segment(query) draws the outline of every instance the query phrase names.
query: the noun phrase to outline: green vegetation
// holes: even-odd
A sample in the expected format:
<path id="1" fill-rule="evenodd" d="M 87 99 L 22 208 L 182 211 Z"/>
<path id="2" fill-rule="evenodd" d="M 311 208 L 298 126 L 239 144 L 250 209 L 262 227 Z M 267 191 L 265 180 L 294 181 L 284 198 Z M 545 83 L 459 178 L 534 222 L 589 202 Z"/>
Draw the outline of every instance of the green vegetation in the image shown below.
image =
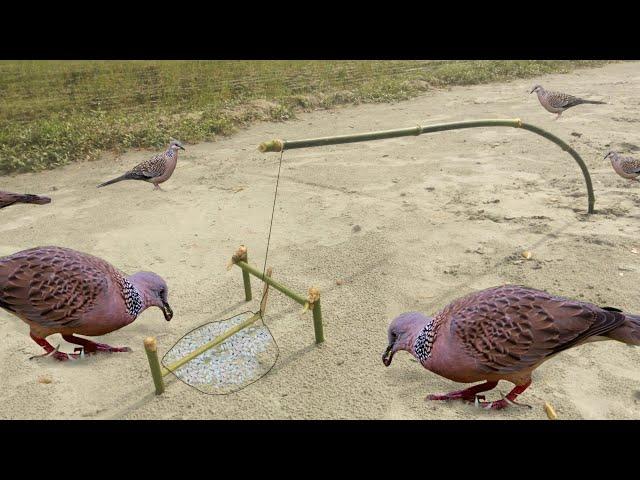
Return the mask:
<path id="1" fill-rule="evenodd" d="M 72 61 L 2 61 L 0 68 L 0 174 L 42 170 L 76 161 L 95 159 L 102 151 L 119 151 L 133 147 L 162 148 L 171 136 L 188 143 L 214 139 L 257 120 L 281 121 L 294 117 L 296 112 L 345 104 L 398 101 L 409 98 L 429 89 L 457 85 L 466 85 L 570 71 L 575 68 L 597 66 L 606 63 L 591 61 Z"/>

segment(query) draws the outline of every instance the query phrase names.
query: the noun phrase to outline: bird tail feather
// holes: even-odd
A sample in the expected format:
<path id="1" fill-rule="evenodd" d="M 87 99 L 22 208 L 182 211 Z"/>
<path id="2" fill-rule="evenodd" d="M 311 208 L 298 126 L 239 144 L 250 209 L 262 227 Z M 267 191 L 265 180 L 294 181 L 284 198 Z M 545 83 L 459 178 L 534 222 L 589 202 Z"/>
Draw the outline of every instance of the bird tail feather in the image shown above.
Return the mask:
<path id="1" fill-rule="evenodd" d="M 111 180 L 105 182 L 98 185 L 97 188 L 99 188 L 113 184 L 121 181 L 126 180 L 129 178 L 127 173 Z"/>
<path id="2" fill-rule="evenodd" d="M 607 334 L 608 337 L 626 344 L 636 346 L 640 346 L 640 315 L 631 314 L 623 312 L 625 320 L 621 325 Z"/>
<path id="3" fill-rule="evenodd" d="M 51 199 L 48 197 L 29 194 L 25 194 L 20 197 L 20 200 L 22 203 L 37 204 L 41 205 L 50 203 Z"/>
<path id="4" fill-rule="evenodd" d="M 588 104 L 607 104 L 606 102 L 602 101 L 589 100 L 581 99 L 581 102 L 579 103 Z"/>

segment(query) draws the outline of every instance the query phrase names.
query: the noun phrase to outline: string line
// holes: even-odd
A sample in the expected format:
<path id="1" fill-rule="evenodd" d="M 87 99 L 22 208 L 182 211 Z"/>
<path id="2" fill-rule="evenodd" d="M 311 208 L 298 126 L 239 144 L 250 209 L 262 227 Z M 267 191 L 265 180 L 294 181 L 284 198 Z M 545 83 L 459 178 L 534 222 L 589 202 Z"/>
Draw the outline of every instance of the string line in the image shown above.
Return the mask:
<path id="1" fill-rule="evenodd" d="M 272 229 L 275 213 L 275 209 L 277 201 L 278 190 L 284 151 L 284 146 L 283 146 L 279 160 L 277 176 L 272 208 L 272 211 L 269 228 L 267 243 L 264 260 L 263 269 L 263 278 L 265 278 L 271 237 Z M 260 305 L 262 305 L 264 298 L 268 291 L 265 289 L 261 298 Z M 261 319 L 264 324 L 264 320 L 261 309 L 259 312 Z"/>

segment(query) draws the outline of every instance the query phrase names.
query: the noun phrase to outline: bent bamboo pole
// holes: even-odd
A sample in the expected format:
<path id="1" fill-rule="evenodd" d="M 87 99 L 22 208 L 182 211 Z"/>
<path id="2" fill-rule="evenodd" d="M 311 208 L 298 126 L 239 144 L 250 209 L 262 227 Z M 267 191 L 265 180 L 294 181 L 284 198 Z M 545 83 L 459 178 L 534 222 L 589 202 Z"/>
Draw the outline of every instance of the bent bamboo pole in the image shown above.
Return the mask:
<path id="1" fill-rule="evenodd" d="M 541 136 L 554 143 L 571 155 L 578 164 L 585 179 L 588 196 L 588 214 L 594 213 L 595 198 L 589 172 L 586 165 L 578 153 L 565 142 L 556 136 L 539 127 L 523 122 L 519 119 L 483 119 L 479 120 L 447 123 L 426 126 L 417 126 L 408 128 L 371 132 L 359 134 L 324 137 L 291 141 L 276 139 L 261 143 L 258 148 L 262 152 L 280 152 L 284 150 L 350 143 L 409 136 L 415 136 L 423 134 L 450 130 L 496 126 L 522 128 Z"/>

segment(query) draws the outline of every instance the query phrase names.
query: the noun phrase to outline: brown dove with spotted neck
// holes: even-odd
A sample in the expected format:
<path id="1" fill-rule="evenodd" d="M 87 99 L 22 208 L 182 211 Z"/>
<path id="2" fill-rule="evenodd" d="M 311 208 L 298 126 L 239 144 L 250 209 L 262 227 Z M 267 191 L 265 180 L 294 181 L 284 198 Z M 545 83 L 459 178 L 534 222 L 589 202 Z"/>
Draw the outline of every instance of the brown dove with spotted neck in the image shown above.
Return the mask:
<path id="1" fill-rule="evenodd" d="M 629 314 L 615 308 L 605 307 L 552 295 L 546 292 L 522 286 L 507 285 L 476 292 L 454 301 L 432 318 L 417 312 L 405 313 L 393 320 L 388 330 L 388 346 L 382 357 L 384 365 L 389 366 L 396 352 L 402 350 L 410 352 L 426 369 L 455 382 L 466 383 L 485 382 L 466 389 L 439 395 L 428 395 L 428 400 L 466 400 L 488 409 L 501 409 L 513 403 L 531 384 L 533 371 L 543 363 L 564 350 L 589 342 L 603 340 L 615 340 L 630 345 L 640 346 L 640 316 Z M 493 389 L 501 379 L 515 384 L 515 388 L 499 401 L 487 402 L 478 393 Z"/>
<path id="2" fill-rule="evenodd" d="M 62 247 L 49 246 L 29 249 L 0 258 L 0 307 L 16 316 L 29 325 L 31 338 L 45 349 L 45 355 L 61 360 L 76 359 L 80 355 L 59 352 L 45 338 L 59 332 L 66 341 L 81 346 L 82 353 L 131 351 L 127 347 L 121 348 L 93 342 L 74 335 L 99 336 L 112 332 L 131 323 L 146 309 L 153 306 L 160 307 L 167 322 L 172 318 L 173 313 L 167 299 L 168 289 L 165 281 L 155 273 L 140 272 L 127 276 L 106 261 L 97 257 Z"/>
<path id="3" fill-rule="evenodd" d="M 162 190 L 160 184 L 166 182 L 171 176 L 176 168 L 178 157 L 178 149 L 185 150 L 181 142 L 176 140 L 172 140 L 167 150 L 137 165 L 132 169 L 121 176 L 105 182 L 96 187 L 99 188 L 125 180 L 139 180 L 148 182 L 154 184 L 154 190 Z"/>

